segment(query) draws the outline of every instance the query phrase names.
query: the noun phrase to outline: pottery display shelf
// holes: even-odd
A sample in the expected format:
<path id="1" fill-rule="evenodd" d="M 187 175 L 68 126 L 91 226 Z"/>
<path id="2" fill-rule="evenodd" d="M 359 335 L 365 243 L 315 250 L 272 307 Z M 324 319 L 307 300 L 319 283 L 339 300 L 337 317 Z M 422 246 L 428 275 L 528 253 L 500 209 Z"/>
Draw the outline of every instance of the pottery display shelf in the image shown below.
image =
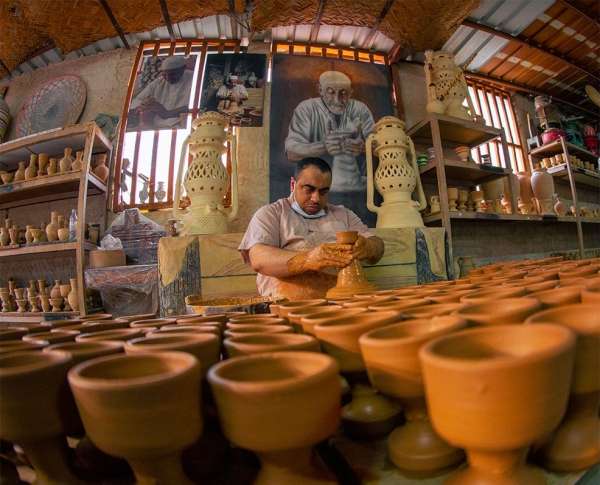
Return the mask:
<path id="1" fill-rule="evenodd" d="M 556 182 L 561 181 L 568 183 L 576 211 L 572 218 L 576 223 L 580 256 L 581 260 L 585 258 L 585 247 L 582 223 L 596 223 L 599 219 L 580 216 L 579 192 L 596 193 L 596 199 L 598 203 L 598 188 L 600 188 L 600 173 L 575 166 L 571 163 L 564 163 L 548 168 L 548 173 L 552 175 Z M 597 169 L 598 161 L 598 156 L 587 150 L 566 141 L 563 136 L 558 139 L 534 149 L 529 152 L 530 167 L 533 168 L 534 164 L 540 162 L 543 158 L 550 157 L 559 153 L 567 160 L 574 155 L 594 165 Z"/>
<path id="2" fill-rule="evenodd" d="M 112 144 L 95 122 L 87 122 L 62 128 L 50 130 L 0 144 L 0 162 L 10 170 L 16 169 L 19 162 L 30 159 L 31 154 L 47 153 L 53 158 L 63 158 L 65 147 L 71 147 L 74 152 L 83 150 L 83 165 L 81 170 L 40 177 L 25 181 L 0 186 L 0 209 L 7 212 L 6 216 L 10 218 L 11 209 L 38 204 L 47 212 L 47 204 L 56 200 L 76 199 L 77 214 L 85 214 L 89 196 L 94 195 L 101 196 L 103 201 L 98 204 L 106 204 L 107 185 L 100 181 L 97 176 L 89 171 L 92 156 L 107 153 L 107 159 L 111 160 Z M 77 280 L 78 301 L 85 301 L 86 290 L 84 276 L 86 253 L 98 247 L 85 240 L 85 224 L 78 224 L 76 240 L 47 244 L 35 244 L 0 250 L 0 274 L 4 265 L 13 261 L 37 259 L 48 257 L 52 252 L 72 258 L 72 268 Z M 86 307 L 80 309 L 82 315 L 86 315 Z M 23 275 L 27 280 L 29 275 Z"/>
<path id="3" fill-rule="evenodd" d="M 423 185 L 433 187 L 439 197 L 441 209 L 439 213 L 423 217 L 426 226 L 441 226 L 446 229 L 450 255 L 453 260 L 452 237 L 452 225 L 455 220 L 465 219 L 464 215 L 458 216 L 449 210 L 447 187 L 474 187 L 481 184 L 499 179 L 505 179 L 508 184 L 508 197 L 512 207 L 517 207 L 516 188 L 513 180 L 508 149 L 503 130 L 472 121 L 434 113 L 430 113 L 408 130 L 406 135 L 410 136 L 418 150 L 433 146 L 436 157 L 419 170 Z M 475 163 L 469 160 L 459 160 L 455 152 L 456 147 L 475 148 L 483 144 L 497 139 L 507 164 L 506 168 Z M 477 217 L 473 213 L 462 212 L 459 214 L 469 214 L 466 218 L 483 221 L 491 219 L 478 212 Z M 447 156 L 448 150 L 452 150 L 453 156 Z"/>

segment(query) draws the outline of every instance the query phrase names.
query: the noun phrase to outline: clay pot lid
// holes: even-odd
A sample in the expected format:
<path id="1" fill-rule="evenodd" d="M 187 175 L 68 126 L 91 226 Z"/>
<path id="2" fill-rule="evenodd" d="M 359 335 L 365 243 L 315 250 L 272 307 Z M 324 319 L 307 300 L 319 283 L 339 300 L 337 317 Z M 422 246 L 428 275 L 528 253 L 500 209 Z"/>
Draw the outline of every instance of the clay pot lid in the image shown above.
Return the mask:
<path id="1" fill-rule="evenodd" d="M 409 308 L 426 305 L 428 304 L 428 300 L 424 298 L 414 298 L 412 299 L 408 299 L 396 300 L 378 303 L 369 306 L 367 310 L 374 311 L 400 311 Z"/>
<path id="2" fill-rule="evenodd" d="M 581 303 L 581 293 L 584 289 L 584 287 L 575 285 L 566 287 L 550 289 L 529 294 L 528 297 L 535 298 L 541 302 L 543 309 L 551 308 L 568 304 L 577 303 Z"/>
<path id="3" fill-rule="evenodd" d="M 501 302 L 495 301 L 485 300 L 481 302 L 471 302 L 470 305 L 451 313 L 451 315 L 466 319 L 471 323 L 479 325 L 498 325 L 522 323 L 526 320 L 528 316 L 540 310 L 541 306 L 540 301 L 534 298 L 503 298 Z"/>
<path id="4" fill-rule="evenodd" d="M 467 329 L 436 338 L 419 349 L 419 358 L 424 365 L 431 364 L 435 366 L 458 370 L 475 375 L 482 371 L 490 371 L 496 368 L 506 368 L 507 363 L 514 362 L 532 363 L 536 361 L 544 361 L 551 356 L 564 353 L 567 349 L 575 347 L 575 336 L 574 332 L 562 325 L 550 323 L 541 323 L 537 325 L 502 325 Z M 519 345 L 514 344 L 519 341 Z"/>
<path id="5" fill-rule="evenodd" d="M 595 304 L 579 303 L 552 308 L 538 312 L 532 315 L 525 320 L 525 324 L 537 323 L 553 323 L 565 325 L 577 331 L 578 333 L 600 335 L 600 319 L 598 315 L 598 308 Z"/>
<path id="6" fill-rule="evenodd" d="M 527 290 L 522 287 L 513 287 L 507 286 L 507 287 L 499 285 L 495 287 L 481 289 L 471 294 L 462 296 L 460 299 L 461 302 L 472 302 L 472 303 L 485 300 L 497 300 L 507 298 L 512 298 L 527 295 Z"/>
<path id="7" fill-rule="evenodd" d="M 293 323 L 300 324 L 303 317 L 325 313 L 326 313 L 344 308 L 343 306 L 339 305 L 325 305 L 327 306 L 310 307 L 306 307 L 298 309 L 288 313 L 287 318 Z"/>
<path id="8" fill-rule="evenodd" d="M 415 307 L 402 310 L 402 317 L 406 319 L 410 319 L 425 318 L 437 316 L 448 315 L 458 310 L 469 306 L 470 303 L 460 302 L 457 303 L 433 304 Z"/>

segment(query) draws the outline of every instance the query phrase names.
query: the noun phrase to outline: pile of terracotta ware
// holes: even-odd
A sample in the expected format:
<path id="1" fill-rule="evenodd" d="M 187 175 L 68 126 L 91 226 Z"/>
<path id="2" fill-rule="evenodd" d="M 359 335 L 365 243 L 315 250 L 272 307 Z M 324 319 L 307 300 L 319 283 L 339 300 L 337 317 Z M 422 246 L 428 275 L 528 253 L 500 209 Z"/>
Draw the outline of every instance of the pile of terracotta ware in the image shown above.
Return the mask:
<path id="1" fill-rule="evenodd" d="M 322 445 L 335 434 L 363 442 L 387 440 L 387 455 L 402 476 L 421 478 L 448 474 L 446 483 L 526 484 L 545 483 L 544 473 L 582 473 L 600 461 L 598 408 L 600 403 L 600 259 L 574 261 L 552 258 L 487 265 L 455 280 L 328 299 L 287 302 L 270 306 L 271 313 L 251 315 L 240 312 L 158 318 L 152 314 L 112 319 L 110 315 L 16 326 L 0 331 L 0 437 L 2 441 L 2 483 L 18 484 L 18 459 L 34 469 L 39 483 L 84 484 L 108 477 L 134 476 L 138 483 L 190 484 L 219 479 L 221 483 L 297 484 L 336 483 L 344 473 L 361 473 L 342 460 L 314 460 L 315 449 L 327 458 Z M 244 478 L 236 481 L 235 472 L 244 471 Z"/>

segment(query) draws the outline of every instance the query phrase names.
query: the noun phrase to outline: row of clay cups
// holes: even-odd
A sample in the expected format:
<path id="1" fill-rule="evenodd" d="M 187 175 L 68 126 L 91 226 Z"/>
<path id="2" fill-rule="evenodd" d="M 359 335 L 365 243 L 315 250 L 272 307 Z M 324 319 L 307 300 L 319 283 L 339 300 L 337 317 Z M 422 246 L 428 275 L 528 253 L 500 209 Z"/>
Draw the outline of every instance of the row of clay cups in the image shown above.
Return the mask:
<path id="1" fill-rule="evenodd" d="M 584 161 L 573 155 L 570 155 L 570 162 L 573 166 L 587 170 L 593 172 L 600 173 L 600 167 L 595 167 L 594 164 L 595 163 Z"/>
<path id="2" fill-rule="evenodd" d="M 450 317 L 466 320 L 471 325 L 480 325 L 489 326 L 513 324 L 522 324 L 528 319 L 532 322 L 549 321 L 568 326 L 572 324 L 561 319 L 569 312 L 561 311 L 558 315 L 539 311 L 546 306 L 535 298 L 527 297 L 525 287 L 517 287 L 512 294 L 491 290 L 486 294 L 483 290 L 478 294 L 471 288 L 462 294 L 461 285 L 447 284 L 439 295 L 450 294 L 455 286 L 461 302 L 450 304 L 440 303 L 429 307 L 430 313 L 422 313 L 423 303 L 418 297 L 420 292 L 426 295 L 426 286 L 405 289 L 407 298 L 412 291 L 414 297 L 413 301 L 405 300 L 407 306 L 418 305 L 413 307 L 414 311 L 409 308 L 402 310 L 403 318 L 414 318 L 426 320 L 445 318 L 444 314 L 450 313 Z M 330 309 L 324 306 L 325 311 L 321 311 L 319 306 L 298 311 L 307 315 L 312 313 L 312 320 L 318 322 L 312 329 L 318 336 L 324 348 L 341 357 L 340 349 L 350 349 L 350 344 L 342 342 L 343 338 L 361 338 L 368 325 L 369 310 L 394 307 L 395 302 L 381 302 L 365 309 L 364 307 L 339 309 Z M 585 333 L 592 325 L 591 334 L 598 334 L 598 322 L 594 322 L 595 309 L 598 302 L 598 278 L 589 278 L 589 286 L 579 288 L 574 299 L 564 300 L 560 297 L 560 288 L 556 290 L 556 297 L 541 301 L 550 302 L 548 307 L 551 311 L 558 303 L 576 302 L 569 309 L 577 315 L 576 321 L 581 322 L 581 328 L 575 323 L 576 331 Z M 356 370 L 352 365 L 358 365 L 359 357 L 355 351 L 354 360 L 345 358 L 343 366 L 348 365 L 347 370 Z M 323 332 L 328 323 L 338 329 L 337 339 L 333 337 L 334 332 Z M 595 303 L 577 303 L 586 298 L 595 298 Z M 310 317 L 304 316 L 300 321 L 308 326 Z M 569 467 L 564 464 L 551 464 L 551 467 Z M 430 294 L 421 299 L 434 299 L 434 295 Z M 573 294 L 573 285 L 567 290 Z M 345 325 L 347 328 L 344 336 L 342 329 Z M 296 302 L 296 306 L 300 306 L 303 302 Z M 352 315 L 358 316 L 352 322 Z M 293 312 L 288 315 L 293 320 Z M 589 460 L 586 466 L 590 466 Z M 576 465 L 581 466 L 581 462 Z"/>

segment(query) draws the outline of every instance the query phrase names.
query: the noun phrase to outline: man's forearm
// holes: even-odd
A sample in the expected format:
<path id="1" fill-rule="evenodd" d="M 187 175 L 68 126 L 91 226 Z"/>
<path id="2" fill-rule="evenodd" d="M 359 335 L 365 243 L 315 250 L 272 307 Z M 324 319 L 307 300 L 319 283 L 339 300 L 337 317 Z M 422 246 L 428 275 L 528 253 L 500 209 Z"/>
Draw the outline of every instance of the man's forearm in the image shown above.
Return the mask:
<path id="1" fill-rule="evenodd" d="M 384 254 L 384 243 L 382 239 L 376 236 L 371 237 L 367 238 L 370 242 L 374 243 L 376 247 L 376 254 L 368 260 L 366 260 L 367 263 L 373 265 L 380 261 Z"/>
<path id="2" fill-rule="evenodd" d="M 317 141 L 319 142 L 307 143 L 297 143 L 287 149 L 287 156 L 289 160 L 295 161 L 299 160 L 305 157 L 317 157 L 326 153 L 326 149 L 324 141 Z"/>
<path id="3" fill-rule="evenodd" d="M 286 250 L 262 244 L 258 244 L 249 249 L 249 255 L 252 268 L 259 273 L 269 276 L 281 278 L 290 276 L 287 264 L 289 260 L 298 254 L 298 252 Z"/>

